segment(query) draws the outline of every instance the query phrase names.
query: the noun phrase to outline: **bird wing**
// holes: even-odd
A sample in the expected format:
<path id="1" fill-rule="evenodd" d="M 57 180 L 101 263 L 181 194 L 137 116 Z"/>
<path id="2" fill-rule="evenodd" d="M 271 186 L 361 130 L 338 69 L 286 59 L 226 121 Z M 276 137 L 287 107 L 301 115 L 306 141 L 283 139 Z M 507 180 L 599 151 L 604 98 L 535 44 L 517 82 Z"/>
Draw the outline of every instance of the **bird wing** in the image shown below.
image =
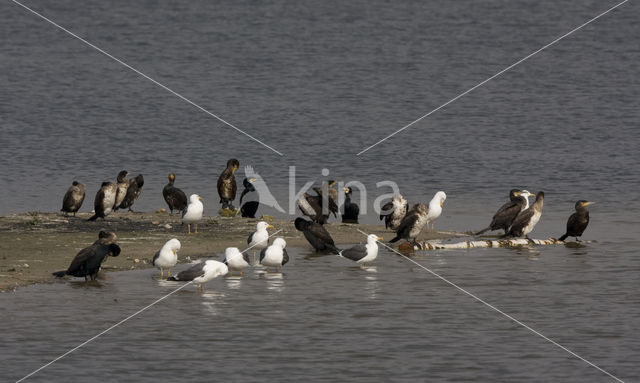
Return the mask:
<path id="1" fill-rule="evenodd" d="M 329 244 L 334 246 L 335 245 L 334 241 L 326 229 L 321 225 L 315 222 L 311 222 L 308 227 L 307 231 L 324 244 Z"/>
<path id="2" fill-rule="evenodd" d="M 493 230 L 494 225 L 504 223 L 508 226 L 511 224 L 523 207 L 519 201 L 509 201 L 501 206 L 494 215 L 492 219 L 490 226 Z"/>
<path id="3" fill-rule="evenodd" d="M 73 206 L 75 201 L 73 197 L 73 187 L 70 187 L 65 194 L 63 200 L 63 211 L 70 210 Z"/>
<path id="4" fill-rule="evenodd" d="M 175 279 L 179 281 L 190 281 L 198 277 L 203 276 L 205 272 L 204 269 L 206 262 L 201 262 L 185 270 L 180 272 L 176 275 Z"/>
<path id="5" fill-rule="evenodd" d="M 266 252 L 267 248 L 265 248 L 261 250 L 260 255 L 260 259 L 259 257 L 260 262 L 262 262 L 266 254 Z"/>
<path id="6" fill-rule="evenodd" d="M 417 212 L 411 210 L 401 221 L 396 231 L 398 237 L 403 238 L 409 235 L 411 229 L 418 220 L 419 218 Z"/>
<path id="7" fill-rule="evenodd" d="M 286 249 L 282 249 L 283 254 L 282 265 L 284 265 L 289 261 L 289 257 L 287 252 Z"/>
<path id="8" fill-rule="evenodd" d="M 354 261 L 357 261 L 363 258 L 367 255 L 367 250 L 365 245 L 363 244 L 359 244 L 344 250 L 340 253 L 343 257 L 350 259 Z"/>
<path id="9" fill-rule="evenodd" d="M 390 215 L 393 211 L 394 206 L 392 202 L 389 202 L 387 203 L 381 207 L 380 220 L 383 220 L 385 217 L 386 216 Z"/>
<path id="10" fill-rule="evenodd" d="M 247 240 L 247 244 L 250 244 L 252 242 L 253 236 L 255 233 L 256 232 L 252 233 L 251 233 L 248 238 Z"/>
<path id="11" fill-rule="evenodd" d="M 104 188 L 100 188 L 96 194 L 96 196 L 94 202 L 94 208 L 97 214 L 98 211 L 104 212 L 104 209 L 102 205 L 102 202 L 105 196 Z"/>
<path id="12" fill-rule="evenodd" d="M 247 253 L 242 253 L 243 258 L 248 264 L 252 264 L 251 263 L 250 259 Z"/>
<path id="13" fill-rule="evenodd" d="M 528 208 L 528 209 L 521 211 L 517 216 L 513 222 L 509 232 L 516 235 L 521 235 L 522 231 L 527 225 L 534 214 L 534 210 L 532 208 Z"/>
<path id="14" fill-rule="evenodd" d="M 95 243 L 79 251 L 74 258 L 71 263 L 66 272 L 71 275 L 75 275 L 79 272 L 86 270 L 86 263 L 89 258 L 95 254 L 97 248 L 98 248 L 99 244 Z"/>
<path id="15" fill-rule="evenodd" d="M 157 251 L 154 256 L 152 260 L 152 265 L 155 266 L 156 266 L 156 261 L 159 257 L 160 255 L 160 251 Z"/>

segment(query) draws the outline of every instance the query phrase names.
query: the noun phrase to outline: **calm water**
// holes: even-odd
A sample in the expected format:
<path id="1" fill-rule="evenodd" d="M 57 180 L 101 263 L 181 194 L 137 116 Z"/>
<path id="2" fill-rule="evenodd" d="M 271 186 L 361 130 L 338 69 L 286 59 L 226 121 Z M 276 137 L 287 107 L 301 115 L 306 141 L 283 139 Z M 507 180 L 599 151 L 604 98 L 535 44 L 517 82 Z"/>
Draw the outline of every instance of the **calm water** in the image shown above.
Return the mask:
<path id="1" fill-rule="evenodd" d="M 638 336 L 632 331 L 640 321 L 637 290 L 640 185 L 639 75 L 639 5 L 632 1 L 359 157 L 355 154 L 615 4 L 598 1 L 534 2 L 529 3 L 448 1 L 390 3 L 381 1 L 331 2 L 191 2 L 160 7 L 154 2 L 25 2 L 29 6 L 284 153 L 282 158 L 10 2 L 0 4 L 0 114 L 0 196 L 0 214 L 35 210 L 56 212 L 66 189 L 74 178 L 88 185 L 88 196 L 81 211 L 90 211 L 94 194 L 102 180 L 113 180 L 120 169 L 145 175 L 145 189 L 135 207 L 146 212 L 165 206 L 160 193 L 168 172 L 175 171 L 180 188 L 204 196 L 207 215 L 218 210 L 215 182 L 228 157 L 256 167 L 282 205 L 287 206 L 288 166 L 296 166 L 298 188 L 309 180 L 320 180 L 323 167 L 331 170 L 330 178 L 361 181 L 368 187 L 367 205 L 389 188 L 376 188 L 376 181 L 394 180 L 411 202 L 428 201 L 438 189 L 449 194 L 437 228 L 465 231 L 485 226 L 512 186 L 547 192 L 544 215 L 534 233 L 536 237 L 559 236 L 577 198 L 596 201 L 585 237 L 599 241 L 579 250 L 551 246 L 524 253 L 499 249 L 436 253 L 420 260 L 621 378 L 638 379 Z M 134 377 L 139 380 L 212 374 L 238 379 L 360 378 L 482 380 L 602 380 L 603 375 L 394 256 L 382 256 L 375 272 L 362 271 L 331 257 L 309 260 L 295 251 L 296 259 L 279 281 L 254 276 L 240 281 L 215 281 L 208 296 L 182 292 L 65 361 L 46 370 L 39 380 L 87 367 L 80 355 L 93 356 L 92 369 L 114 380 Z M 8 323 L 3 339 L 4 375 L 15 379 L 171 289 L 156 284 L 146 272 L 113 273 L 100 289 L 77 285 L 33 286 L 2 297 Z M 363 222 L 376 222 L 374 213 L 363 218 Z"/>

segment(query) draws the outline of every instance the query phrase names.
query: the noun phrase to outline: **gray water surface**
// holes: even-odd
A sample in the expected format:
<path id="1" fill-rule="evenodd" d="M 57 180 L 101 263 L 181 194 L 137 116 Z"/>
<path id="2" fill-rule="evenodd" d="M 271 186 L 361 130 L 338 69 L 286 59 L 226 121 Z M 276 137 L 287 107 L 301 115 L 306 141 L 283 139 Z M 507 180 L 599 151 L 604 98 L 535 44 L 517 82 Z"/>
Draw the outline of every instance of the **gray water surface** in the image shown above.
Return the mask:
<path id="1" fill-rule="evenodd" d="M 362 381 L 379 380 L 412 381 L 420 380 L 533 381 L 608 381 L 602 373 L 385 249 L 371 267 L 363 269 L 335 256 L 313 257 L 308 249 L 289 249 L 293 260 L 279 273 L 264 274 L 262 270 L 251 270 L 243 277 L 221 278 L 208 283 L 205 293 L 198 293 L 195 286 L 188 286 L 32 377 L 30 381 L 85 381 L 89 375 L 112 381 L 153 381 L 170 379 L 251 381 L 348 380 Z M 629 264 L 616 257 L 594 257 L 601 245 L 593 244 L 576 250 L 558 246 L 514 250 L 496 249 L 455 252 L 441 251 L 413 259 L 628 382 L 639 379 L 640 341 L 635 325 L 640 314 L 637 295 L 628 290 L 629 281 L 637 281 L 639 261 Z M 3 317 L 3 341 L 0 350 L 5 378 L 15 380 L 182 285 L 176 282 L 159 281 L 157 270 L 109 273 L 98 285 L 70 282 L 27 287 L 12 294 L 0 294 L 5 313 Z"/>

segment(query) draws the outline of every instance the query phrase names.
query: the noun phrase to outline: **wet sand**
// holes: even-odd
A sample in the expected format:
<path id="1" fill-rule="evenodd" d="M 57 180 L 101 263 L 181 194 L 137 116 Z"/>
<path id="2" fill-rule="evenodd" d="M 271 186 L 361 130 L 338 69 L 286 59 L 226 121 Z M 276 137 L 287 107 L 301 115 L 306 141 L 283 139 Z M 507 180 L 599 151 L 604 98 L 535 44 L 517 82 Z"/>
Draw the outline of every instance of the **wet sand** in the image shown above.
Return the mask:
<path id="1" fill-rule="evenodd" d="M 245 250 L 248 235 L 255 230 L 255 225 L 261 219 L 250 219 L 238 217 L 229 218 L 217 216 L 205 218 L 198 226 L 199 234 L 188 235 L 186 225 L 182 227 L 180 214 L 156 213 L 133 213 L 117 212 L 95 222 L 88 222 L 89 213 L 80 213 L 75 216 L 66 217 L 59 213 L 37 213 L 32 212 L 0 217 L 0 291 L 9 291 L 21 286 L 36 283 L 53 283 L 59 280 L 50 274 L 55 271 L 65 270 L 78 251 L 94 242 L 100 230 L 115 231 L 122 251 L 119 257 L 108 257 L 102 266 L 102 271 L 139 269 L 152 267 L 151 262 L 153 256 L 168 239 L 177 238 L 182 242 L 182 249 L 179 253 L 179 262 L 184 263 L 207 257 L 220 257 L 226 247 L 233 246 Z M 383 225 L 355 225 L 335 222 L 325 225 L 338 246 L 365 241 L 365 236 L 358 230 L 377 234 L 387 241 L 395 236 L 393 232 L 385 229 Z M 267 219 L 276 229 L 269 229 L 270 233 L 282 229 L 277 235 L 285 238 L 289 247 L 310 247 L 302 233 L 296 230 L 292 220 Z M 464 236 L 464 233 L 446 232 L 430 232 L 425 230 L 419 239 L 434 239 Z"/>

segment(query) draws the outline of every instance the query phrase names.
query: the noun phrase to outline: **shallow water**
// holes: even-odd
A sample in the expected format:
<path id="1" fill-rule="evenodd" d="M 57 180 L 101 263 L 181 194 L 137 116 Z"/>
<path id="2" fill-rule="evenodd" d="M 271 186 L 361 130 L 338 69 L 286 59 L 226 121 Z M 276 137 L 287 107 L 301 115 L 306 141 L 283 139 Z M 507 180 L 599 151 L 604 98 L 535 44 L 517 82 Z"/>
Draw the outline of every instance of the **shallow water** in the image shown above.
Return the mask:
<path id="1" fill-rule="evenodd" d="M 289 249 L 293 260 L 279 273 L 266 274 L 254 268 L 243 276 L 213 280 L 202 294 L 190 285 L 30 378 L 31 382 L 48 380 L 83 381 L 89 376 L 112 380 L 156 381 L 176 378 L 193 380 L 220 379 L 247 381 L 297 381 L 307 376 L 317 380 L 430 380 L 607 381 L 605 375 L 394 254 L 384 250 L 370 268 L 357 268 L 349 261 L 333 256 L 314 257 L 307 249 Z M 554 246 L 533 249 L 491 249 L 466 252 L 442 251 L 413 259 L 628 382 L 639 378 L 640 337 L 635 329 L 640 313 L 637 295 L 628 288 L 628 281 L 637 281 L 639 266 L 637 258 L 624 262 L 618 257 L 598 255 L 602 244 L 592 244 L 576 249 Z M 158 281 L 156 270 L 109 273 L 99 283 L 69 282 L 20 288 L 16 293 L 0 295 L 4 309 L 1 352 L 4 378 L 17 379 L 182 285 L 177 282 Z"/>
<path id="2" fill-rule="evenodd" d="M 153 2 L 26 2 L 31 7 L 284 153 L 282 158 L 9 2 L 0 5 L 0 69 L 0 145 L 0 213 L 58 210 L 65 190 L 74 178 L 88 185 L 83 211 L 90 211 L 97 187 L 122 169 L 145 174 L 145 188 L 134 208 L 148 212 L 165 206 L 160 193 L 168 172 L 175 171 L 180 188 L 204 196 L 207 216 L 218 210 L 215 181 L 229 157 L 255 166 L 285 209 L 289 187 L 288 166 L 296 166 L 296 186 L 321 178 L 322 168 L 331 170 L 329 178 L 360 181 L 368 187 L 366 223 L 378 222 L 370 207 L 376 197 L 390 189 L 375 187 L 378 181 L 394 180 L 411 203 L 428 201 L 438 189 L 449 195 L 435 228 L 458 231 L 483 228 L 514 186 L 547 193 L 543 217 L 532 235 L 539 238 L 560 235 L 577 199 L 595 200 L 585 238 L 598 241 L 578 250 L 551 245 L 529 250 L 494 249 L 432 253 L 416 259 L 621 378 L 638 379 L 638 259 L 640 159 L 638 47 L 638 3 L 628 3 L 359 157 L 355 154 L 612 6 L 598 1 L 512 3 L 455 1 L 386 3 L 381 1 L 331 2 L 192 2 L 160 8 Z M 398 257 L 384 254 L 370 273 L 333 257 L 308 259 L 294 250 L 294 260 L 281 279 L 252 276 L 213 282 L 207 295 L 183 290 L 34 378 L 101 376 L 111 380 L 156 380 L 179 376 L 243 380 L 356 379 L 413 380 L 602 380 L 607 377 Z M 152 270 L 110 274 L 99 288 L 74 283 L 27 287 L 3 296 L 2 374 L 16 379 L 172 289 L 152 280 Z"/>

